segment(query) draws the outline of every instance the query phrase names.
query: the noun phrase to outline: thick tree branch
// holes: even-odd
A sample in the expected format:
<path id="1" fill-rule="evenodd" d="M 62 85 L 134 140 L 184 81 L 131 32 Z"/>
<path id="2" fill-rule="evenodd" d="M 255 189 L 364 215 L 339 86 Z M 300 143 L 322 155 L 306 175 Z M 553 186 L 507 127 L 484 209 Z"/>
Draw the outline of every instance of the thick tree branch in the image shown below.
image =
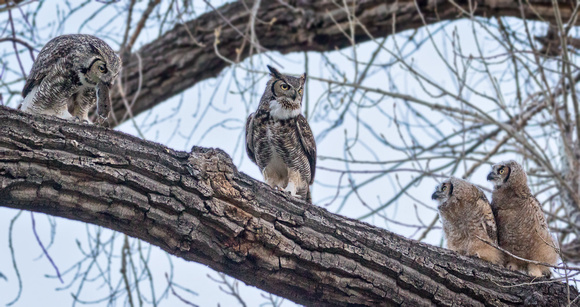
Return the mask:
<path id="1" fill-rule="evenodd" d="M 139 66 L 135 53 L 125 61 L 122 76 L 128 101 L 132 101 L 135 94 L 139 94 L 133 109 L 134 116 L 147 110 L 203 80 L 217 76 L 229 64 L 214 53 L 215 29 L 221 28 L 218 49 L 220 54 L 232 60 L 238 59 L 243 60 L 252 54 L 249 50 L 250 43 L 240 35 L 246 28 L 251 16 L 252 1 L 240 1 L 225 5 L 196 19 L 175 27 L 156 40 L 144 46 L 138 51 L 143 63 L 142 88 L 139 92 Z M 343 2 L 328 0 L 310 0 L 288 1 L 298 9 L 290 9 L 287 0 L 274 1 L 262 1 L 258 11 L 254 30 L 262 50 L 277 51 L 284 54 L 297 51 L 329 51 L 350 46 L 352 37 L 344 35 L 350 31 L 349 18 L 344 6 L 336 4 Z M 424 25 L 418 12 L 418 8 L 428 23 L 464 18 L 469 10 L 469 0 L 448 1 L 444 0 L 425 1 L 405 0 L 387 2 L 382 0 L 358 1 L 353 14 L 374 37 L 382 37 L 410 29 L 420 28 Z M 522 17 L 518 1 L 506 0 L 485 0 L 471 3 L 475 8 L 474 15 L 483 17 L 502 16 Z M 523 11 L 526 19 L 554 21 L 554 11 L 550 0 L 527 1 Z M 120 122 L 129 118 L 120 93 L 116 92 L 113 97 L 115 118 Z M 559 1 L 562 18 L 567 22 L 573 10 L 569 2 Z M 356 44 L 371 40 L 360 27 L 355 27 L 358 31 L 354 37 Z M 352 8 L 351 1 L 347 1 L 348 9 Z"/>
<path id="2" fill-rule="evenodd" d="M 103 226 L 139 238 L 181 258 L 202 263 L 257 287 L 305 305 L 328 306 L 378 306 L 393 305 L 426 306 L 430 305 L 493 306 L 536 304 L 542 306 L 562 306 L 568 304 L 567 285 L 556 281 L 533 283 L 528 277 L 476 259 L 462 256 L 447 250 L 408 239 L 365 223 L 330 213 L 324 209 L 293 199 L 238 171 L 227 154 L 217 149 L 193 148 L 191 153 L 180 152 L 118 132 L 93 125 L 86 125 L 63 121 L 56 118 L 30 115 L 0 106 L 0 206 L 30 210 Z M 579 293 L 570 287 L 570 297 L 573 301 Z"/>
<path id="3" fill-rule="evenodd" d="M 0 5 L 5 5 L 10 6 L 18 4 L 24 1 L 25 0 L 0 0 Z"/>

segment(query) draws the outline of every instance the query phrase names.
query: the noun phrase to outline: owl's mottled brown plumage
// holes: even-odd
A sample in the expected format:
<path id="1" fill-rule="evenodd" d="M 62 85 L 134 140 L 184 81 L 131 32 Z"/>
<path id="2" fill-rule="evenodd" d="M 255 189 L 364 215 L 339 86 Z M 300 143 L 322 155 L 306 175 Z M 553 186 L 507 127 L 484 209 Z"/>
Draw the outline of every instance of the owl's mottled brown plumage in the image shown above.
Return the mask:
<path id="1" fill-rule="evenodd" d="M 496 223 L 498 227 L 498 238 L 499 246 L 518 257 L 550 264 L 557 264 L 557 244 L 549 232 L 545 217 L 540 204 L 531 192 L 527 182 L 527 176 L 521 165 L 512 160 L 493 165 L 492 170 L 486 179 L 494 183 L 494 188 L 492 196 L 492 208 L 496 217 Z M 544 266 L 528 263 L 506 255 L 506 267 L 515 270 L 522 270 L 533 276 L 551 276 L 550 269 Z"/>
<path id="2" fill-rule="evenodd" d="M 438 209 L 443 226 L 448 248 L 464 255 L 476 256 L 487 261 L 498 264 L 503 262 L 503 253 L 497 249 L 482 241 L 482 239 L 488 242 L 497 244 L 497 229 L 491 207 L 484 193 L 474 185 L 466 181 L 454 177 L 453 176 L 436 187 L 436 191 L 432 195 L 432 199 L 439 201 Z"/>
<path id="3" fill-rule="evenodd" d="M 93 106 L 97 105 L 97 112 L 101 118 L 107 118 L 111 108 L 111 104 L 109 91 L 121 68 L 121 61 L 108 44 L 95 36 L 80 34 L 58 36 L 51 40 L 43 47 L 34 63 L 22 92 L 24 99 L 20 107 L 24 111 L 31 113 L 52 115 L 66 119 L 73 118 L 89 122 L 88 113 Z M 73 114 L 69 113 L 69 106 Z"/>
<path id="4" fill-rule="evenodd" d="M 310 201 L 309 185 L 313 184 L 316 162 L 316 144 L 310 127 L 305 117 L 301 113 L 301 106 L 306 74 L 298 78 L 282 74 L 268 65 L 272 77 L 268 82 L 257 111 L 249 116 L 246 123 L 246 150 L 249 157 L 260 169 L 266 182 L 272 187 L 282 189 L 295 196 L 299 196 Z"/>

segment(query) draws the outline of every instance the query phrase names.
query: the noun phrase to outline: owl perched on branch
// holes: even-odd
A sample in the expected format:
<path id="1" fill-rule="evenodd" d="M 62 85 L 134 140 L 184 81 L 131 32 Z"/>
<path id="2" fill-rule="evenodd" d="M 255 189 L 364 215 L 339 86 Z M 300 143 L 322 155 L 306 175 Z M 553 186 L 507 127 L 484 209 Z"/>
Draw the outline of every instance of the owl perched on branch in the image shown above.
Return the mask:
<path id="1" fill-rule="evenodd" d="M 59 36 L 49 41 L 40 52 L 29 74 L 22 92 L 24 99 L 20 107 L 24 111 L 31 113 L 52 115 L 65 119 L 72 119 L 89 122 L 88 113 L 93 106 L 97 105 L 97 114 L 103 119 L 107 118 L 111 110 L 110 89 L 121 68 L 121 60 L 114 52 L 109 45 L 102 40 L 92 35 L 73 34 Z"/>
<path id="2" fill-rule="evenodd" d="M 438 208 L 442 222 L 448 248 L 462 254 L 472 256 L 476 256 L 487 261 L 498 264 L 502 264 L 503 260 L 503 253 L 482 240 L 492 243 L 497 244 L 497 229 L 493 213 L 490 205 L 484 193 L 474 185 L 466 181 L 454 177 L 453 176 L 436 187 L 436 191 L 432 195 L 432 199 L 439 202 Z"/>
<path id="3" fill-rule="evenodd" d="M 311 201 L 309 186 L 313 183 L 316 163 L 316 144 L 310 127 L 305 117 L 301 113 L 302 100 L 306 76 L 305 74 L 298 78 L 283 74 L 268 65 L 271 75 L 257 110 L 248 117 L 246 124 L 246 148 L 249 158 L 258 165 L 266 183 L 275 188 L 281 189 L 293 195 Z"/>
<path id="4" fill-rule="evenodd" d="M 539 201 L 533 196 L 527 183 L 527 176 L 521 165 L 512 160 L 493 165 L 492 170 L 486 178 L 494 184 L 491 204 L 495 214 L 498 228 L 498 238 L 499 246 L 518 257 L 554 265 L 557 261 L 558 255 L 558 247 L 550 233 Z M 533 276 L 551 276 L 550 267 L 529 263 L 506 255 L 506 267 L 513 270 L 522 270 Z"/>

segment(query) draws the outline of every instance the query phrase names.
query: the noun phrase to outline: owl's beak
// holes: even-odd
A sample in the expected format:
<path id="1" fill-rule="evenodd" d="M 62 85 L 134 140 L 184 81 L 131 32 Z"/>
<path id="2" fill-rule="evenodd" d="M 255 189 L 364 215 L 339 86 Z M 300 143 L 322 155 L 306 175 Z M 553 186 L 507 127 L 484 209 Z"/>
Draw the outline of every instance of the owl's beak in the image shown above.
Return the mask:
<path id="1" fill-rule="evenodd" d="M 439 197 L 439 195 L 437 191 L 435 191 L 432 195 L 432 197 L 431 195 L 432 200 L 437 200 Z"/>
<path id="2" fill-rule="evenodd" d="M 492 181 L 496 179 L 496 177 L 494 173 L 492 172 L 490 172 L 487 177 L 487 181 Z"/>

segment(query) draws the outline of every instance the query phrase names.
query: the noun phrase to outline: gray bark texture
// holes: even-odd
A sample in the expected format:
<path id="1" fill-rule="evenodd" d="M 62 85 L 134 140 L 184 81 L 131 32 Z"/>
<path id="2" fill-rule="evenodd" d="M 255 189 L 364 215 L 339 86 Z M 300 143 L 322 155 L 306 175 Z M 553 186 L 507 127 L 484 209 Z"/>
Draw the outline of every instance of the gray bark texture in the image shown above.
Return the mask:
<path id="1" fill-rule="evenodd" d="M 160 145 L 102 127 L 65 121 L 53 117 L 35 116 L 0 106 L 0 206 L 39 212 L 106 227 L 146 241 L 178 257 L 203 264 L 264 290 L 307 306 L 485 306 L 529 305 L 546 306 L 565 306 L 579 295 L 577 290 L 560 282 L 533 282 L 529 277 L 474 258 L 462 256 L 448 250 L 415 241 L 362 222 L 331 213 L 324 209 L 290 197 L 238 171 L 229 156 L 221 150 L 195 147 L 190 153 L 175 151 Z"/>
<path id="2" fill-rule="evenodd" d="M 254 0 L 232 2 L 184 24 L 180 24 L 157 39 L 144 46 L 134 54 L 125 57 L 122 77 L 127 104 L 132 106 L 132 115 L 137 115 L 204 80 L 215 77 L 230 64 L 216 54 L 215 49 L 224 57 L 234 62 L 239 62 L 258 52 L 275 51 L 283 54 L 301 51 L 329 51 L 353 45 L 351 41 L 344 33 L 350 33 L 349 10 L 375 39 L 411 29 L 416 29 L 426 25 L 421 18 L 422 13 L 427 24 L 456 20 L 467 17 L 470 7 L 474 7 L 473 17 L 493 17 L 510 16 L 534 20 L 553 21 L 555 12 L 551 0 L 539 0 L 523 1 L 507 0 L 486 0 L 482 1 L 460 0 L 402 0 L 394 1 L 374 0 L 362 1 L 348 0 L 345 8 L 341 1 L 325 0 L 261 1 L 255 24 L 256 37 L 262 49 L 250 51 L 249 34 L 251 11 Z M 130 118 L 121 96 L 117 90 L 113 95 L 113 111 L 116 121 L 111 118 L 109 124 L 113 126 Z M 570 18 L 574 7 L 570 2 L 558 0 L 560 13 L 565 23 Z M 372 40 L 362 28 L 356 26 L 355 44 Z M 214 48 L 216 29 L 219 29 L 219 44 Z"/>

